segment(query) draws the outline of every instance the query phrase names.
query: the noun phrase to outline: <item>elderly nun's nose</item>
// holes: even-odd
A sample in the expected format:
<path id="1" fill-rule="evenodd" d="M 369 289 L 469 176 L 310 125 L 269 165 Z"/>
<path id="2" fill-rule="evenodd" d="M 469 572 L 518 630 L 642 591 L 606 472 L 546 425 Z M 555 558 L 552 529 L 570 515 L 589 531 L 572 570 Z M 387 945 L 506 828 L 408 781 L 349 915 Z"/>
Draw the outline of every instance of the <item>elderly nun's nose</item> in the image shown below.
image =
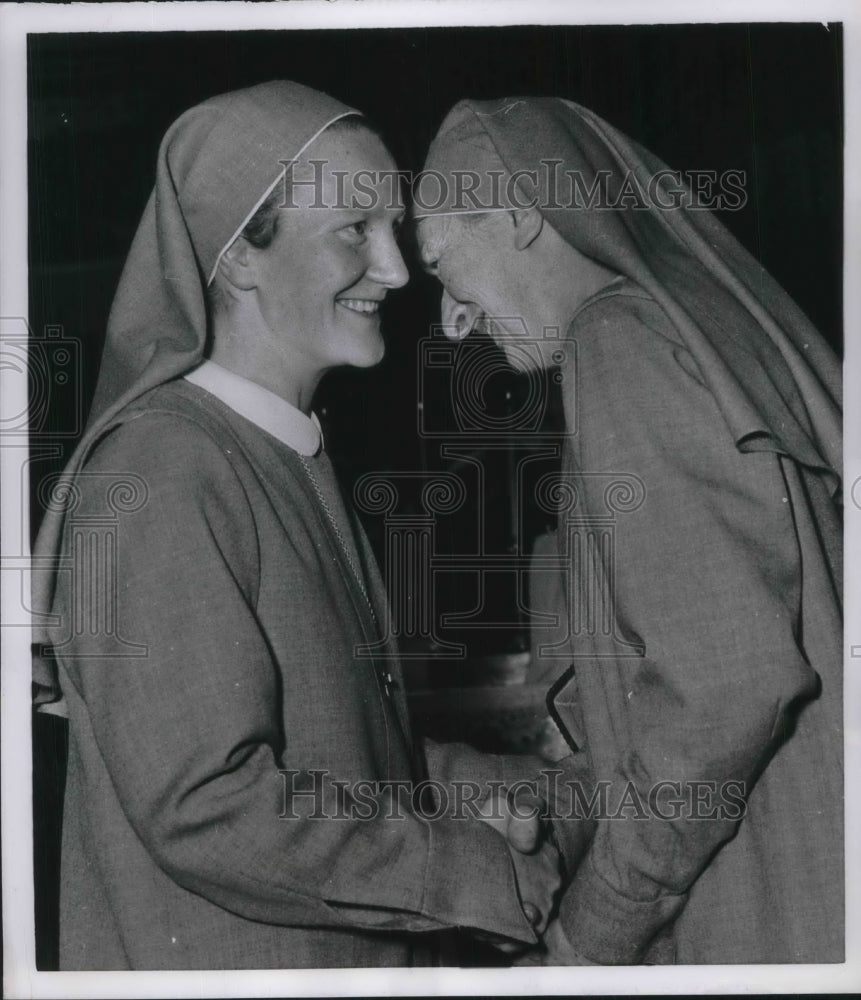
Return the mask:
<path id="1" fill-rule="evenodd" d="M 461 340 L 467 336 L 482 315 L 482 311 L 479 306 L 474 303 L 462 303 L 454 299 L 445 289 L 442 294 L 441 309 L 441 318 L 445 335 L 452 340 Z"/>

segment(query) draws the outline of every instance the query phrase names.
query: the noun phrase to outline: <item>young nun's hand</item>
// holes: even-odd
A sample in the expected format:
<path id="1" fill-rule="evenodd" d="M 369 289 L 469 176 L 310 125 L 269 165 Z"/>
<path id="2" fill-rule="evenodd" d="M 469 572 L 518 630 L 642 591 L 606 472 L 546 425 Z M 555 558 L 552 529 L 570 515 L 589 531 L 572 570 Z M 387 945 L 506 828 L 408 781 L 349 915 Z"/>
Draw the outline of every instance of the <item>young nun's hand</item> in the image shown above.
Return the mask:
<path id="1" fill-rule="evenodd" d="M 544 933 L 548 925 L 561 884 L 560 860 L 558 851 L 549 835 L 549 828 L 540 818 L 537 800 L 527 804 L 522 796 L 515 799 L 503 793 L 498 793 L 486 800 L 479 808 L 480 818 L 504 836 L 509 846 L 522 907 L 525 914 L 539 935 Z M 522 950 L 522 945 L 494 941 L 495 946 L 507 954 Z"/>

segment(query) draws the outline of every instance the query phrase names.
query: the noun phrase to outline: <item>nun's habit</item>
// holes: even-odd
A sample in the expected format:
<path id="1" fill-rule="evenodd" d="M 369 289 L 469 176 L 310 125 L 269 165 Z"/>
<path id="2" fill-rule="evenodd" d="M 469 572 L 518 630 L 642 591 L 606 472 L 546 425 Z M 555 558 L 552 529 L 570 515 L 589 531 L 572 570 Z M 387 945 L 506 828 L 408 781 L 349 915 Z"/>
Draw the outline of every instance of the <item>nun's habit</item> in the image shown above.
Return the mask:
<path id="1" fill-rule="evenodd" d="M 592 113 L 565 100 L 526 98 L 456 104 L 431 147 L 426 167 L 452 179 L 459 169 L 483 174 L 471 204 L 455 204 L 456 185 L 429 184 L 422 215 L 537 203 L 545 218 L 570 245 L 616 272 L 619 277 L 579 308 L 566 333 L 577 345 L 577 368 L 562 371 L 568 434 L 563 476 L 578 490 L 579 506 L 561 517 L 559 530 L 572 631 L 572 667 L 550 691 L 550 705 L 571 742 L 587 754 L 596 780 L 609 783 L 607 813 L 562 902 L 561 923 L 575 950 L 596 963 L 668 962 L 695 963 L 836 962 L 844 955 L 839 366 L 830 349 L 792 301 L 708 211 L 658 210 L 648 199 L 653 177 L 665 172 L 659 200 L 670 205 L 676 182 L 664 164 Z M 616 537 L 592 569 L 579 543 L 589 525 L 609 524 Z M 606 180 L 605 208 L 589 208 L 561 186 L 568 171 L 578 176 L 581 196 Z M 588 595 L 604 589 L 614 597 L 606 630 Z M 490 186 L 494 169 L 506 179 L 526 170 L 517 189 Z M 507 191 L 516 190 L 509 203 L 492 203 Z M 611 482 L 623 483 L 614 500 Z"/>
<path id="2" fill-rule="evenodd" d="M 334 782 L 411 782 L 424 776 L 425 761 L 414 752 L 396 660 L 355 657 L 354 649 L 378 642 L 386 598 L 365 538 L 344 508 L 325 452 L 315 450 L 311 422 L 300 435 L 270 433 L 221 400 L 206 377 L 181 378 L 202 361 L 206 331 L 204 288 L 223 252 L 284 173 L 282 162 L 297 157 L 330 123 L 355 112 L 320 93 L 284 81 L 214 98 L 188 111 L 169 130 L 160 149 L 155 189 L 135 238 L 112 310 L 96 401 L 87 431 L 55 493 L 35 550 L 35 610 L 53 623 L 36 636 L 46 653 L 34 675 L 39 701 L 69 714 L 69 758 L 62 845 L 61 966 L 66 969 L 260 968 L 397 966 L 430 960 L 431 932 L 458 925 L 525 942 L 536 940 L 519 902 L 507 845 L 494 829 L 479 823 L 420 820 L 406 795 L 403 820 L 388 821 L 365 802 L 354 819 L 351 791 L 339 798 Z M 500 778 L 503 761 L 475 754 L 452 761 L 444 748 L 429 747 L 426 762 L 433 777 Z M 57 558 L 72 571 L 38 572 Z"/>

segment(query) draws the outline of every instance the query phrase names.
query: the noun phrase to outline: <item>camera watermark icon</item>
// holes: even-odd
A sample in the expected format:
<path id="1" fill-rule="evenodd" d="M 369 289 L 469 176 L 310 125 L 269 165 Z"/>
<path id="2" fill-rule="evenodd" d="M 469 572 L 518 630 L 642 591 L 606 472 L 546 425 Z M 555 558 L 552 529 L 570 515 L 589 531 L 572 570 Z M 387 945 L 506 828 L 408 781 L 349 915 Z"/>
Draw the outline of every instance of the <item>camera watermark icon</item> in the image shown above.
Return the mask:
<path id="1" fill-rule="evenodd" d="M 0 418 L 0 438 L 19 437 L 31 440 L 77 438 L 83 429 L 83 412 L 81 342 L 76 338 L 66 336 L 61 325 L 49 325 L 34 334 L 24 317 L 0 317 L 0 366 L 7 373 L 18 373 L 27 380 L 28 390 L 27 402 L 11 412 L 4 412 Z M 62 427 L 52 426 L 52 414 L 62 414 Z"/>
<path id="2" fill-rule="evenodd" d="M 522 317 L 498 317 L 480 320 L 492 340 L 468 337 L 462 340 L 454 337 L 452 325 L 434 324 L 429 336 L 419 342 L 418 363 L 419 435 L 426 438 L 470 437 L 484 441 L 526 438 L 531 442 L 577 434 L 576 421 L 564 431 L 548 425 L 552 386 L 559 386 L 576 396 L 577 370 L 577 346 L 575 341 L 560 338 L 559 328 L 547 327 L 540 338 L 531 337 Z M 517 387 L 503 385 L 499 400 L 499 382 L 513 373 L 522 376 Z M 450 405 L 445 407 L 439 405 L 439 399 L 448 400 Z"/>

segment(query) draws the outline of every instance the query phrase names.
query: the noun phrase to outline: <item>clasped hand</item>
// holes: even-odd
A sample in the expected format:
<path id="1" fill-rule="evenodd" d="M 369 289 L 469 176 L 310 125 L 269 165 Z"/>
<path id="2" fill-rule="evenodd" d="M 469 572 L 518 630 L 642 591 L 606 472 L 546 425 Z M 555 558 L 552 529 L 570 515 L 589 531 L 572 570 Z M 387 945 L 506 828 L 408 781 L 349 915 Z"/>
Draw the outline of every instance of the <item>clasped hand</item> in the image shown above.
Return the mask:
<path id="1" fill-rule="evenodd" d="M 533 806 L 527 810 L 522 801 L 510 801 L 506 793 L 498 793 L 485 801 L 479 809 L 481 820 L 491 826 L 506 839 L 511 854 L 519 896 L 524 913 L 539 936 L 543 935 L 548 925 L 561 884 L 560 860 L 558 851 L 550 838 L 546 824 L 540 819 L 538 807 Z M 511 954 L 523 950 L 523 945 L 487 938 L 501 951 Z"/>

